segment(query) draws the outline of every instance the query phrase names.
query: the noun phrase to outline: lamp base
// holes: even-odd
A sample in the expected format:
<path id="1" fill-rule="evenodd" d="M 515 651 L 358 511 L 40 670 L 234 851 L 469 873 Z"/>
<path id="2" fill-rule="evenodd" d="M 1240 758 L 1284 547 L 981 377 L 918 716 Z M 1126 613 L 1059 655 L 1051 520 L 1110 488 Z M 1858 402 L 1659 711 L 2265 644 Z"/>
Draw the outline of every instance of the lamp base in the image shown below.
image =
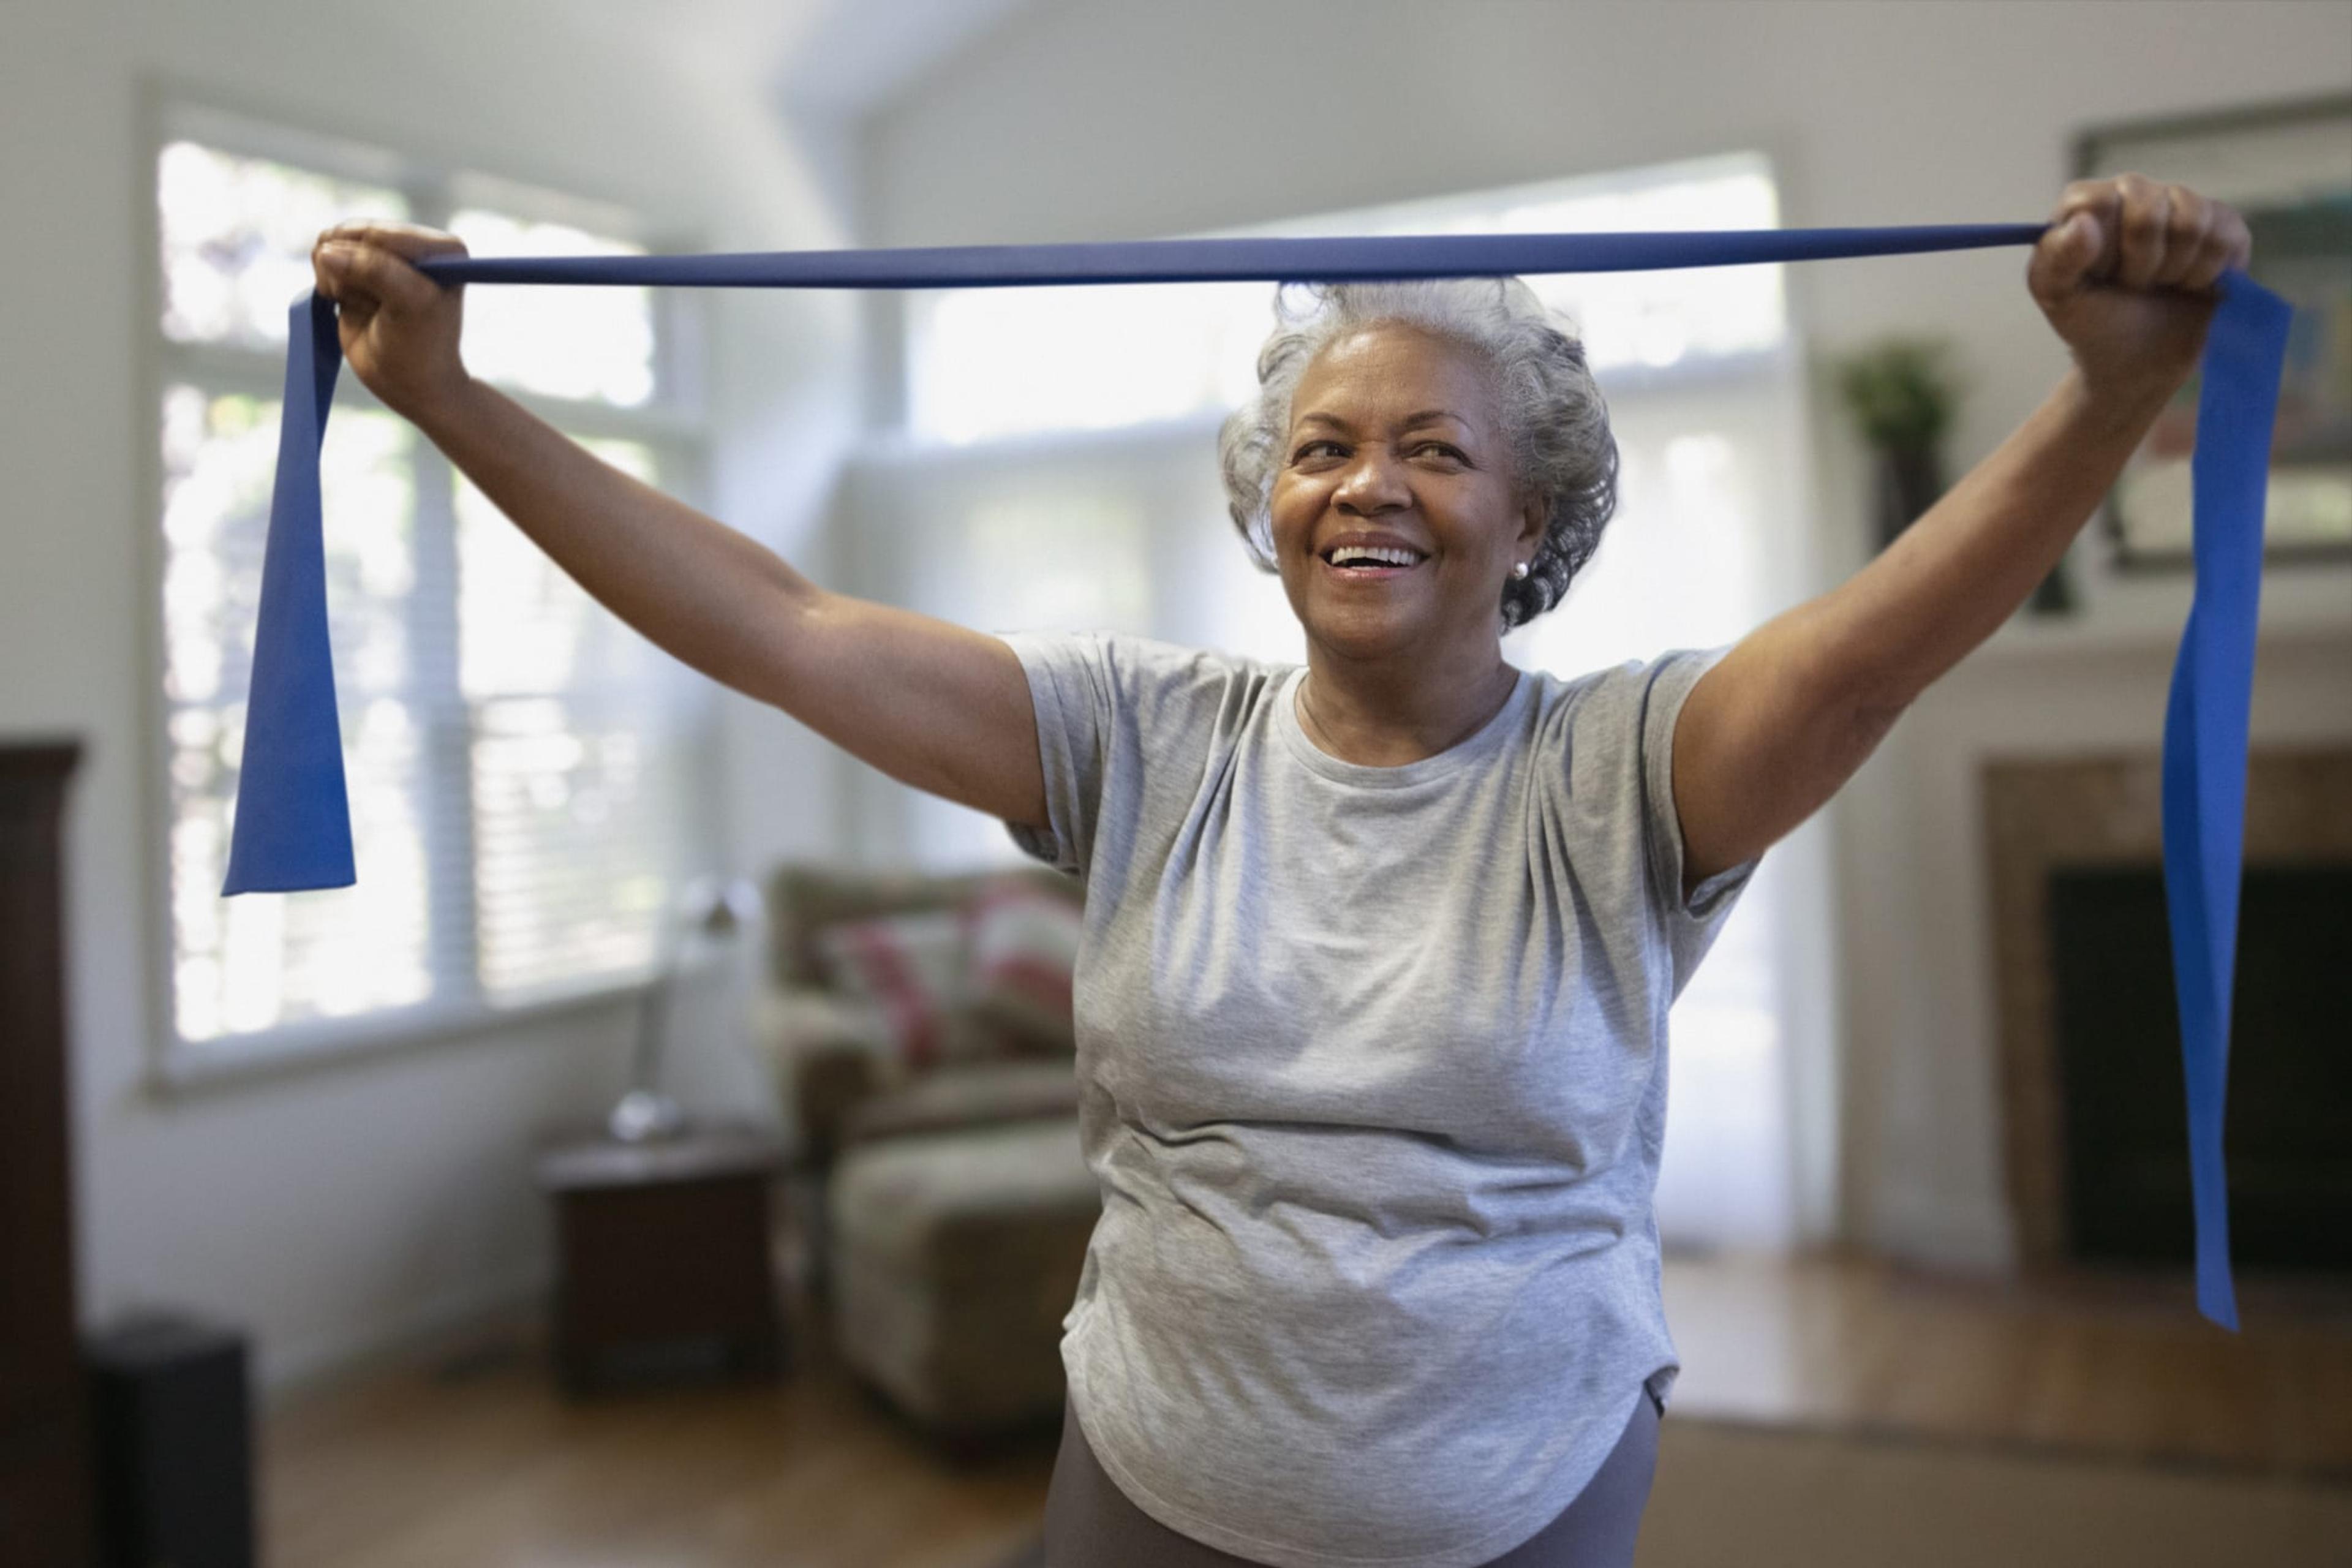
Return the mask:
<path id="1" fill-rule="evenodd" d="M 682 1107 L 668 1097 L 643 1089 L 632 1089 L 615 1106 L 607 1118 L 607 1131 L 617 1141 L 631 1143 L 651 1142 L 675 1137 L 688 1130 L 691 1121 Z"/>

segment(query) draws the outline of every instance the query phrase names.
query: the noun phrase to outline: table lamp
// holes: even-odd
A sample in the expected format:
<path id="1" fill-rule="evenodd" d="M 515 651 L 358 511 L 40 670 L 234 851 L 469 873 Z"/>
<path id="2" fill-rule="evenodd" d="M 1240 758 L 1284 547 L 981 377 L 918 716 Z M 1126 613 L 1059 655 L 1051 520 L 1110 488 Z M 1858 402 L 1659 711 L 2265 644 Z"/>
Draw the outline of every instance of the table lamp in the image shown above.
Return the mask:
<path id="1" fill-rule="evenodd" d="M 762 908 L 760 891 L 749 879 L 700 876 L 688 882 L 666 912 L 662 929 L 662 957 L 654 982 L 646 994 L 628 1090 L 609 1113 L 606 1125 L 611 1137 L 625 1142 L 646 1142 L 676 1136 L 688 1128 L 688 1115 L 676 1100 L 660 1092 L 657 1086 L 670 1000 L 688 952 L 700 942 L 732 942 L 743 927 L 758 921 Z"/>

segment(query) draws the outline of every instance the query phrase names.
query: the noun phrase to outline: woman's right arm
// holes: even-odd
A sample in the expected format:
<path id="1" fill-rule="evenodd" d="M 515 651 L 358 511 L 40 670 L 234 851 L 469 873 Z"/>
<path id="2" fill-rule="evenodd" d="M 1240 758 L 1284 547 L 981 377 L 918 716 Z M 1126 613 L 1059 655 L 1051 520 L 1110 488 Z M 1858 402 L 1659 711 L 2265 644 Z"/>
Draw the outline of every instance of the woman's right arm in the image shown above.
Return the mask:
<path id="1" fill-rule="evenodd" d="M 444 289 L 408 263 L 415 257 L 463 250 L 454 237 L 404 225 L 352 225 L 323 234 L 313 258 L 320 290 L 337 300 L 343 349 L 355 373 L 386 405 L 415 424 L 481 491 L 597 601 L 667 652 L 714 679 L 781 709 L 879 770 L 910 785 L 1016 823 L 1043 827 L 1047 820 L 1039 743 L 1026 673 L 1003 641 L 919 614 L 822 590 L 759 542 L 603 462 L 507 396 L 465 374 L 457 351 L 462 288 Z"/>

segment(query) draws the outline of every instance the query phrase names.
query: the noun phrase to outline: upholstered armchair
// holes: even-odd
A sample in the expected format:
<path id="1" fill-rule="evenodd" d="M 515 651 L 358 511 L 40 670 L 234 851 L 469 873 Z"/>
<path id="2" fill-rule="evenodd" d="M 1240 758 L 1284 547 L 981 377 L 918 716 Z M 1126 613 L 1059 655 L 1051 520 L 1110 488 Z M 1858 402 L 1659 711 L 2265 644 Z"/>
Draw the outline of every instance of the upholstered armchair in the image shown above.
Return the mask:
<path id="1" fill-rule="evenodd" d="M 924 1428 L 951 1441 L 1059 1415 L 1064 1389 L 1058 1342 L 1099 1207 L 1097 1184 L 1079 1153 L 1068 984 L 1080 904 L 1076 884 L 1047 868 L 939 877 L 857 873 L 785 864 L 769 878 L 769 959 L 761 1028 L 803 1152 L 798 1208 L 808 1235 L 807 1280 L 828 1308 L 835 1344 L 856 1373 Z"/>

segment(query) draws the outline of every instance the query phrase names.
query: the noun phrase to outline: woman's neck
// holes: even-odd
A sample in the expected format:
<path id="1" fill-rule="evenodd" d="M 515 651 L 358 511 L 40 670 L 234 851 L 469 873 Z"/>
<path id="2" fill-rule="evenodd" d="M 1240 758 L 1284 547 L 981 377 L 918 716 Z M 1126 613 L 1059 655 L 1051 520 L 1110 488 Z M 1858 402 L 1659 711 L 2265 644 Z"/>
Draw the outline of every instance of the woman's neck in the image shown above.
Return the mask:
<path id="1" fill-rule="evenodd" d="M 1306 733 L 1317 747 L 1339 761 L 1368 766 L 1399 766 L 1439 754 L 1475 734 L 1500 710 L 1517 683 L 1519 672 L 1503 659 L 1498 644 L 1452 655 L 1390 657 L 1375 660 L 1351 659 L 1329 652 L 1309 639 L 1307 676 L 1297 694 L 1298 717 Z"/>

